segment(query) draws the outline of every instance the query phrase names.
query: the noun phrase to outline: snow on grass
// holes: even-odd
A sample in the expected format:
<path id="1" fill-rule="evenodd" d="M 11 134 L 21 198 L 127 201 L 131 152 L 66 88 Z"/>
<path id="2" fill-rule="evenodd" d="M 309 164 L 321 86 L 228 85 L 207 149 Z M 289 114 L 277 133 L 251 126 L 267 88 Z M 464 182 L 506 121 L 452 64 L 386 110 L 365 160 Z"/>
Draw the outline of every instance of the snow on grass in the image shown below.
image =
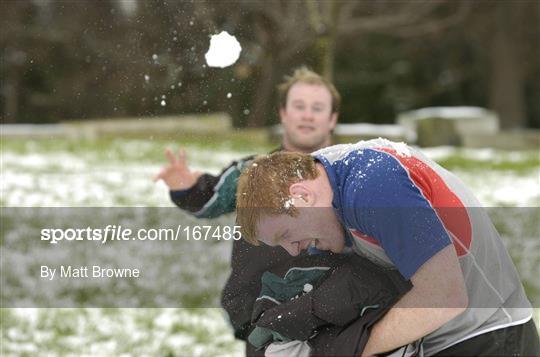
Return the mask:
<path id="1" fill-rule="evenodd" d="M 0 351 L 2 356 L 29 354 L 101 356 L 125 355 L 134 355 L 203 356 L 240 356 L 244 350 L 242 344 L 234 340 L 222 315 L 221 309 L 78 309 L 1 309 L 2 342 Z"/>
<path id="2" fill-rule="evenodd" d="M 540 207 L 540 157 L 537 152 L 517 151 L 504 151 L 492 149 L 467 149 L 451 147 L 422 148 L 427 156 L 437 161 L 444 167 L 455 173 L 474 193 L 484 206 L 495 207 Z"/>
<path id="3" fill-rule="evenodd" d="M 161 355 L 181 356 L 242 355 L 244 345 L 236 341 L 227 325 L 223 310 L 215 308 L 185 308 L 163 309 L 136 308 L 90 309 L 1 309 L 0 355 L 40 354 L 57 355 Z M 0 188 L 1 206 L 10 207 L 172 207 L 166 187 L 163 183 L 152 184 L 152 177 L 166 161 L 163 152 L 165 146 L 178 147 L 175 143 L 137 140 L 116 139 L 98 144 L 83 142 L 79 143 L 35 141 L 2 144 L 1 159 L 2 168 Z M 525 207 L 540 206 L 540 162 L 533 153 L 503 152 L 489 149 L 469 150 L 450 148 L 433 148 L 424 151 L 462 179 L 486 206 Z M 165 245 L 156 244 L 140 254 L 140 258 L 155 263 L 149 272 L 159 284 L 159 272 L 174 268 L 167 274 L 179 274 L 176 284 L 185 287 L 177 296 L 181 306 L 194 306 L 205 296 L 217 306 L 220 290 L 228 273 L 227 268 L 231 245 L 221 243 L 206 245 L 183 245 L 182 266 L 170 264 L 171 250 Z M 516 265 L 530 297 L 540 304 L 540 284 L 537 280 L 540 248 L 533 210 L 495 210 L 493 218 Z M 54 256 L 36 246 L 27 244 L 19 238 L 32 234 L 27 224 L 15 228 L 2 237 L 2 248 L 21 252 L 8 262 L 2 262 L 2 270 L 21 277 L 19 293 L 32 289 L 32 281 L 26 278 L 36 263 L 36 258 L 54 260 Z M 233 160 L 262 149 L 234 151 L 225 144 L 208 150 L 200 145 L 187 145 L 188 161 L 193 168 L 217 173 Z M 117 291 L 107 285 L 101 285 L 94 293 L 101 294 L 106 301 L 127 299 L 137 286 L 127 286 Z M 127 249 L 106 254 L 114 255 L 128 265 L 135 252 Z M 178 210 L 178 219 L 191 225 L 201 223 Z M 224 224 L 234 219 L 228 216 L 212 224 Z M 149 290 L 156 289 L 151 282 L 146 282 Z M 36 296 L 26 294 L 30 304 Z M 74 301 L 66 301 L 65 306 L 75 306 Z M 164 290 L 162 299 L 171 299 Z M 540 318 L 540 312 L 535 310 L 536 318 Z"/>
<path id="4" fill-rule="evenodd" d="M 240 355 L 244 346 L 235 340 L 220 308 L 179 309 L 2 309 L 1 355 L 46 353 L 52 355 L 160 355 L 183 356 Z M 164 150 L 155 144 L 139 141 L 115 141 L 105 147 L 88 150 L 41 147 L 39 142 L 30 142 L 21 149 L 11 150 L 4 145 L 1 155 L 2 167 L 2 179 L 0 189 L 3 207 L 116 207 L 121 206 L 172 207 L 166 186 L 162 183 L 153 184 L 151 178 L 166 161 L 164 157 L 153 161 L 148 159 L 149 153 Z M 177 298 L 179 303 L 165 301 L 166 306 L 182 305 L 189 306 L 218 306 L 219 293 L 228 274 L 227 270 L 231 243 L 221 242 L 217 244 L 183 244 L 182 268 L 172 286 L 184 286 L 183 290 L 175 296 L 162 292 L 166 299 Z M 22 239 L 31 233 L 27 225 L 18 225 L 17 229 L 10 231 L 3 242 L 4 254 L 15 260 L 1 262 L 5 277 L 19 277 L 20 291 L 2 292 L 8 294 L 25 293 L 28 305 L 36 298 L 29 291 L 36 291 L 28 277 L 37 257 L 52 262 L 62 257 L 28 244 L 28 239 Z M 140 283 L 161 284 L 159 276 L 169 277 L 175 273 L 161 274 L 170 266 L 178 268 L 178 264 L 168 264 L 168 256 L 174 259 L 173 251 L 165 245 L 155 244 L 153 248 L 142 252 L 133 252 L 128 249 L 112 251 L 114 258 L 128 265 L 133 256 L 155 263 L 153 269 L 145 271 L 155 279 L 143 279 Z M 202 150 L 188 147 L 188 155 L 195 169 L 209 168 L 215 174 L 227 163 L 242 156 L 241 152 Z M 93 291 L 104 301 L 125 301 L 132 287 L 114 289 L 102 282 Z M 178 210 L 178 221 L 196 224 L 195 220 Z M 25 254 L 7 254 L 5 249 L 15 248 Z M 66 295 L 68 300 L 60 302 L 64 306 L 78 305 Z M 229 223 L 232 217 L 220 219 L 219 224 Z M 61 291 L 49 293 L 50 298 L 57 298 Z M 156 291 L 156 286 L 145 286 L 146 291 Z M 108 253 L 100 252 L 106 262 Z M 82 259 L 84 252 L 75 253 Z M 211 299 L 202 303 L 202 298 Z"/>
<path id="5" fill-rule="evenodd" d="M 540 207 L 540 169 L 532 170 L 530 174 L 523 176 L 510 172 L 498 172 L 494 174 L 491 172 L 485 172 L 481 173 L 459 170 L 453 170 L 468 186 L 474 188 L 473 191 L 476 196 L 484 206 L 495 207 Z"/>
<path id="6" fill-rule="evenodd" d="M 118 140 L 114 140 L 107 148 L 86 152 L 66 152 L 50 151 L 42 152 L 36 142 L 30 142 L 23 153 L 6 150 L 2 150 L 2 178 L 0 188 L 1 205 L 13 207 L 57 207 L 61 206 L 74 207 L 96 207 L 128 206 L 171 207 L 167 189 L 163 182 L 152 184 L 152 178 L 166 162 L 165 155 L 152 162 L 145 158 L 156 146 L 139 140 L 127 141 L 123 144 Z M 216 174 L 228 163 L 247 154 L 241 152 L 225 151 L 218 152 L 197 148 L 187 148 L 188 161 L 194 170 L 201 170 Z"/>
<path id="7" fill-rule="evenodd" d="M 447 146 L 439 146 L 441 147 L 422 148 L 421 150 L 428 156 L 433 159 L 438 161 L 452 156 L 462 156 L 465 158 L 472 160 L 481 161 L 518 162 L 527 160 L 537 154 L 526 151 L 506 151 L 489 148 L 469 149 L 471 148 L 462 148 Z"/>

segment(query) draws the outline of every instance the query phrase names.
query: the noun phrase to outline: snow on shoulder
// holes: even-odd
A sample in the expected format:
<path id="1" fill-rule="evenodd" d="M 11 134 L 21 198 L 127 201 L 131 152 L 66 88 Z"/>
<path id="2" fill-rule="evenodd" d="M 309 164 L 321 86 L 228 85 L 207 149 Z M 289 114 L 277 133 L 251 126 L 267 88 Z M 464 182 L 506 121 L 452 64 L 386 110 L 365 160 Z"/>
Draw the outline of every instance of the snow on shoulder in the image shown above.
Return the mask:
<path id="1" fill-rule="evenodd" d="M 321 149 L 311 154 L 314 155 L 322 155 L 328 158 L 331 163 L 342 158 L 346 155 L 350 153 L 351 150 L 356 150 L 361 151 L 365 149 L 376 148 L 389 148 L 396 152 L 397 156 L 408 157 L 412 156 L 410 147 L 403 142 L 394 142 L 383 138 L 374 139 L 365 141 L 363 140 L 353 144 L 341 144 Z"/>

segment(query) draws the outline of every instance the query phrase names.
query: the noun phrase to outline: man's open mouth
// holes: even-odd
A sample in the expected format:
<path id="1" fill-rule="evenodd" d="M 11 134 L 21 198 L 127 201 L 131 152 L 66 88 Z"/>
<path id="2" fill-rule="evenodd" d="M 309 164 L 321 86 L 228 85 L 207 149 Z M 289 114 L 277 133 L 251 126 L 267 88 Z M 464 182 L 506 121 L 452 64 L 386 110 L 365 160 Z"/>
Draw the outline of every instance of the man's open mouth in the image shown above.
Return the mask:
<path id="1" fill-rule="evenodd" d="M 308 126 L 299 126 L 298 129 L 299 131 L 307 133 L 309 132 L 313 132 L 315 129 L 315 128 Z"/>

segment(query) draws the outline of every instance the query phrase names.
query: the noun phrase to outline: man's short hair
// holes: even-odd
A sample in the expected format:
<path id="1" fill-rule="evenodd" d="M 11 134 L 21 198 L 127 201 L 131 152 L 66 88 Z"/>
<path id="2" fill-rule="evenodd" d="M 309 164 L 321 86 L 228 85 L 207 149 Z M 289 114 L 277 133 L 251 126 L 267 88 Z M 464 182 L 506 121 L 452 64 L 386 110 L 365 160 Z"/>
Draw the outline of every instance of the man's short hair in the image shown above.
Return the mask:
<path id="1" fill-rule="evenodd" d="M 290 152 L 278 152 L 273 154 L 259 157 L 252 162 L 247 169 L 243 171 L 238 180 L 237 193 L 237 223 L 240 227 L 241 234 L 245 240 L 254 245 L 259 245 L 257 237 L 257 226 L 262 215 L 267 215 L 287 214 L 293 216 L 297 215 L 297 209 L 292 205 L 288 187 L 295 183 L 306 180 L 312 180 L 318 177 L 319 173 L 316 167 L 315 159 L 309 154 Z"/>
<path id="2" fill-rule="evenodd" d="M 341 102 L 341 96 L 333 84 L 318 74 L 310 70 L 307 67 L 303 66 L 293 72 L 292 76 L 286 76 L 284 82 L 278 85 L 279 103 L 279 108 L 286 108 L 288 92 L 293 85 L 297 83 L 303 83 L 313 85 L 320 85 L 326 87 L 330 92 L 332 99 L 332 113 L 339 113 Z"/>

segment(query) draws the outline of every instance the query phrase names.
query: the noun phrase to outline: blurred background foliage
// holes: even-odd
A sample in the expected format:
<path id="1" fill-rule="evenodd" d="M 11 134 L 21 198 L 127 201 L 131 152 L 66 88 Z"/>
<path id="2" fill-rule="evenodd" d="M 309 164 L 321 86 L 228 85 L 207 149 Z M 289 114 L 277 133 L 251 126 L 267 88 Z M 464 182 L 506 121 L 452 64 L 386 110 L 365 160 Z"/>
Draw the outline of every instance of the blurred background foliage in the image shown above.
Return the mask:
<path id="1" fill-rule="evenodd" d="M 540 127 L 540 1 L 468 1 L 464 0 L 398 1 L 320 1 L 316 0 L 218 1 L 146 1 L 124 0 L 78 1 L 33 0 L 2 0 L 0 14 L 1 85 L 0 108 L 3 123 L 40 123 L 74 119 L 147 116 L 224 111 L 230 114 L 236 127 L 260 127 L 276 122 L 276 85 L 297 66 L 305 64 L 334 81 L 344 97 L 341 122 L 391 123 L 399 111 L 437 105 L 473 105 L 486 107 L 499 112 L 503 128 Z M 203 57 L 209 46 L 209 36 L 225 30 L 236 36 L 243 48 L 239 62 L 224 69 L 207 68 Z"/>

